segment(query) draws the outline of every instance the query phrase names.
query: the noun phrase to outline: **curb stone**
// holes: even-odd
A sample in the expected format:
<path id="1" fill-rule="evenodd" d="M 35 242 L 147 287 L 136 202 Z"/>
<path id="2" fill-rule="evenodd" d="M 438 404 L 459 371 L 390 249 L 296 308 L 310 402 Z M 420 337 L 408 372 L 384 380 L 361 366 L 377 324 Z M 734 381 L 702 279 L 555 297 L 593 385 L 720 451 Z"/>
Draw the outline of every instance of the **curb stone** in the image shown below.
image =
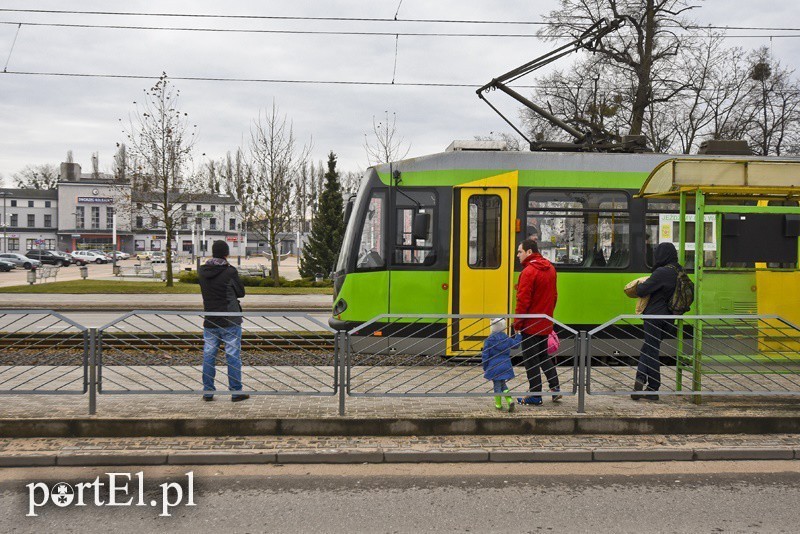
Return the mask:
<path id="1" fill-rule="evenodd" d="M 794 458 L 794 450 L 790 448 L 716 448 L 712 449 L 695 449 L 695 458 L 698 460 L 782 460 Z"/>
<path id="2" fill-rule="evenodd" d="M 611 461 L 615 462 L 634 461 L 691 461 L 694 457 L 694 451 L 690 449 L 652 448 L 644 450 L 631 448 L 598 448 L 593 451 L 593 460 L 598 461 Z"/>
<path id="3" fill-rule="evenodd" d="M 550 450 L 543 449 L 539 450 L 524 450 L 520 451 L 510 450 L 494 450 L 489 452 L 489 461 L 494 462 L 587 462 L 592 461 L 592 450 L 588 449 L 580 449 Z"/>
<path id="4" fill-rule="evenodd" d="M 445 451 L 441 450 L 419 451 L 385 451 L 384 456 L 385 462 L 390 463 L 424 463 L 485 462 L 489 461 L 490 454 L 488 450 L 463 449 L 465 450 L 449 450 Z"/>
<path id="5" fill-rule="evenodd" d="M 221 465 L 244 464 L 271 464 L 276 463 L 276 453 L 230 452 L 200 452 L 198 453 L 183 453 L 169 454 L 165 459 L 165 463 L 172 465 Z"/>
<path id="6" fill-rule="evenodd" d="M 90 466 L 103 465 L 116 466 L 159 465 L 166 464 L 168 455 L 166 453 L 158 454 L 137 454 L 111 453 L 107 454 L 99 453 L 59 453 L 56 458 L 56 465 L 63 466 Z"/>
<path id="7" fill-rule="evenodd" d="M 56 465 L 57 455 L 53 454 L 35 455 L 37 454 L 26 454 L 24 455 L 4 455 L 0 456 L 0 467 L 27 467 L 50 466 Z"/>
<path id="8" fill-rule="evenodd" d="M 276 461 L 280 464 L 297 463 L 326 463 L 341 464 L 364 463 L 384 463 L 384 453 L 380 449 L 371 451 L 341 451 L 332 450 L 316 451 L 294 452 L 278 452 Z"/>

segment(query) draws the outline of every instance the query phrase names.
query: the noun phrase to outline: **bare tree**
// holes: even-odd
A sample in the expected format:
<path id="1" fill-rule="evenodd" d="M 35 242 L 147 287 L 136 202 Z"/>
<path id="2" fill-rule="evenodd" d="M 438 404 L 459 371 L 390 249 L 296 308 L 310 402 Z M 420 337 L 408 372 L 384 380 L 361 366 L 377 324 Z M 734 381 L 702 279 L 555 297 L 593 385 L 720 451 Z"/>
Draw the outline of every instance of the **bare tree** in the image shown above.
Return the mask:
<path id="1" fill-rule="evenodd" d="M 364 147 L 367 154 L 368 164 L 373 165 L 395 161 L 402 159 L 407 155 L 410 149 L 410 145 L 405 146 L 403 139 L 397 132 L 396 119 L 396 113 L 392 113 L 390 118 L 389 112 L 385 111 L 384 121 L 377 121 L 373 115 L 373 126 L 371 139 L 369 134 L 365 133 Z"/>
<path id="2" fill-rule="evenodd" d="M 679 53 L 680 39 L 673 29 L 689 24 L 683 14 L 698 6 L 687 0 L 560 0 L 558 9 L 552 11 L 545 17 L 550 24 L 540 31 L 539 35 L 551 39 L 558 39 L 565 35 L 578 36 L 586 29 L 603 18 L 624 19 L 625 25 L 614 34 L 605 36 L 596 52 L 606 60 L 628 74 L 633 83 L 631 89 L 631 115 L 629 133 L 633 135 L 642 134 L 648 108 L 657 100 L 670 95 L 659 95 L 657 89 L 659 85 L 669 86 L 672 93 L 681 89 L 682 85 L 663 76 L 672 70 L 664 67 Z"/>
<path id="3" fill-rule="evenodd" d="M 55 165 L 49 164 L 43 164 L 39 165 L 28 165 L 21 170 L 11 175 L 11 178 L 16 187 L 22 188 L 43 190 L 48 189 L 56 189 L 58 181 L 59 171 Z"/>
<path id="4" fill-rule="evenodd" d="M 793 131 L 798 130 L 797 122 L 800 118 L 800 84 L 791 80 L 792 72 L 781 65 L 771 54 L 768 48 L 763 47 L 752 53 L 750 77 L 757 89 L 751 93 L 751 103 L 758 111 L 755 115 L 749 137 L 751 146 L 757 154 L 764 155 L 774 154 L 779 156 L 783 153 L 787 139 L 793 137 Z"/>
<path id="5" fill-rule="evenodd" d="M 251 151 L 255 181 L 254 198 L 253 229 L 268 244 L 271 255 L 271 271 L 275 284 L 279 284 L 279 256 L 280 234 L 289 231 L 291 227 L 294 189 L 292 185 L 308 157 L 309 146 L 299 147 L 293 131 L 292 122 L 287 123 L 286 115 L 281 115 L 274 101 L 271 110 L 259 114 L 258 119 L 254 121 L 251 131 Z"/>
<path id="6" fill-rule="evenodd" d="M 253 219 L 255 192 L 257 186 L 256 181 L 256 176 L 253 165 L 248 161 L 242 148 L 237 148 L 235 155 L 232 157 L 230 152 L 227 153 L 223 167 L 222 180 L 225 192 L 237 200 L 241 217 L 241 231 L 244 239 L 240 246 L 244 246 L 246 255 L 247 235 Z"/>
<path id="7" fill-rule="evenodd" d="M 181 206 L 192 197 L 191 177 L 188 170 L 196 137 L 196 126 L 188 122 L 188 114 L 179 110 L 180 91 L 173 88 L 165 72 L 150 89 L 144 90 L 144 98 L 140 103 L 134 102 L 135 111 L 123 128 L 128 142 L 127 146 L 132 158 L 128 161 L 135 166 L 129 170 L 135 177 L 134 183 L 136 187 L 131 189 L 131 205 L 141 205 L 141 212 L 149 216 L 149 222 L 163 228 L 166 236 L 166 250 L 167 286 L 173 286 L 172 243 L 177 222 L 182 213 Z"/>

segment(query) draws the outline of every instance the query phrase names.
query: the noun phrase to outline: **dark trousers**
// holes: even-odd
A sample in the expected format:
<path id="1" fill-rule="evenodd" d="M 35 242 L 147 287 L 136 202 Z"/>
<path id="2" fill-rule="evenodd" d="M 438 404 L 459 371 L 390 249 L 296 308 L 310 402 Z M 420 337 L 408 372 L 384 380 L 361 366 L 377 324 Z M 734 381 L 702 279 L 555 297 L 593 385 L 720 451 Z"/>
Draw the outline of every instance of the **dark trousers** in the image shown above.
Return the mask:
<path id="1" fill-rule="evenodd" d="M 672 321 L 665 319 L 647 319 L 643 320 L 644 340 L 640 353 L 636 376 L 636 380 L 644 384 L 646 389 L 652 391 L 658 391 L 661 383 L 660 368 L 660 346 L 661 342 L 666 336 L 669 330 L 672 326 Z"/>
<path id="2" fill-rule="evenodd" d="M 559 388 L 559 382 L 557 372 L 555 366 L 554 356 L 547 355 L 548 336 L 531 335 L 522 333 L 522 343 L 521 341 L 523 362 L 529 384 L 529 391 L 534 392 L 541 392 L 542 388 L 541 372 L 545 373 L 550 389 L 554 389 Z"/>

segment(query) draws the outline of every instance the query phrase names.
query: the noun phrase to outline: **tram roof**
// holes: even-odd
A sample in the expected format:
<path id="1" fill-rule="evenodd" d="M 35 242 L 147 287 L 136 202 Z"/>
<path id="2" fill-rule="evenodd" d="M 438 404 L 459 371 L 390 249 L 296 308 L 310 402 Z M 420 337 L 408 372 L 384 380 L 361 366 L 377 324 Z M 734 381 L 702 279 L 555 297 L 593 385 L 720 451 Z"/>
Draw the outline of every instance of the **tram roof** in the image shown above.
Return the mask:
<path id="1" fill-rule="evenodd" d="M 690 193 L 700 191 L 707 195 L 730 196 L 751 198 L 784 199 L 800 197 L 800 159 L 789 159 L 727 156 L 722 158 L 696 157 L 686 157 L 672 158 L 662 162 L 651 172 L 636 196 L 676 198 L 683 191 Z"/>

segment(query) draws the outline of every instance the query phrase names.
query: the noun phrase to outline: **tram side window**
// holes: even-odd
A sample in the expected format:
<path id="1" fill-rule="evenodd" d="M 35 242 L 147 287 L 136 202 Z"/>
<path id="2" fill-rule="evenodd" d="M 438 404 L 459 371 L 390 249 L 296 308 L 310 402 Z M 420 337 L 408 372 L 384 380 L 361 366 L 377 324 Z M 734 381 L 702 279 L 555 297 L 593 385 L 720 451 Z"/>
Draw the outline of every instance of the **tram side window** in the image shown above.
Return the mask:
<path id="1" fill-rule="evenodd" d="M 475 269 L 497 269 L 502 263 L 502 205 L 501 198 L 497 195 L 471 195 L 468 201 L 468 226 L 467 230 L 468 248 L 468 266 Z"/>
<path id="2" fill-rule="evenodd" d="M 679 203 L 670 200 L 648 199 L 645 226 L 646 265 L 651 268 L 654 266 L 655 249 L 660 242 L 673 242 L 678 249 L 680 241 L 679 229 L 680 209 Z M 716 265 L 717 257 L 716 234 L 716 223 L 714 215 L 707 215 L 704 224 L 704 246 L 703 263 L 705 267 L 712 267 Z M 695 261 L 695 235 L 694 206 L 691 200 L 687 205 L 685 267 L 688 271 L 694 269 Z"/>
<path id="3" fill-rule="evenodd" d="M 527 201 L 526 226 L 526 237 L 538 240 L 541 255 L 559 265 L 593 268 L 623 268 L 628 266 L 630 261 L 630 229 L 628 195 L 619 191 L 547 191 L 530 191 Z"/>
<path id="4" fill-rule="evenodd" d="M 377 191 L 372 194 L 364 219 L 358 249 L 357 269 L 377 269 L 385 266 L 384 247 L 385 226 L 384 222 L 385 192 Z"/>
<path id="5" fill-rule="evenodd" d="M 398 191 L 395 196 L 396 212 L 395 226 L 396 230 L 395 246 L 393 262 L 396 265 L 432 265 L 436 259 L 434 243 L 434 223 L 436 212 L 436 194 L 432 191 Z M 416 229 L 418 235 L 414 235 Z"/>

